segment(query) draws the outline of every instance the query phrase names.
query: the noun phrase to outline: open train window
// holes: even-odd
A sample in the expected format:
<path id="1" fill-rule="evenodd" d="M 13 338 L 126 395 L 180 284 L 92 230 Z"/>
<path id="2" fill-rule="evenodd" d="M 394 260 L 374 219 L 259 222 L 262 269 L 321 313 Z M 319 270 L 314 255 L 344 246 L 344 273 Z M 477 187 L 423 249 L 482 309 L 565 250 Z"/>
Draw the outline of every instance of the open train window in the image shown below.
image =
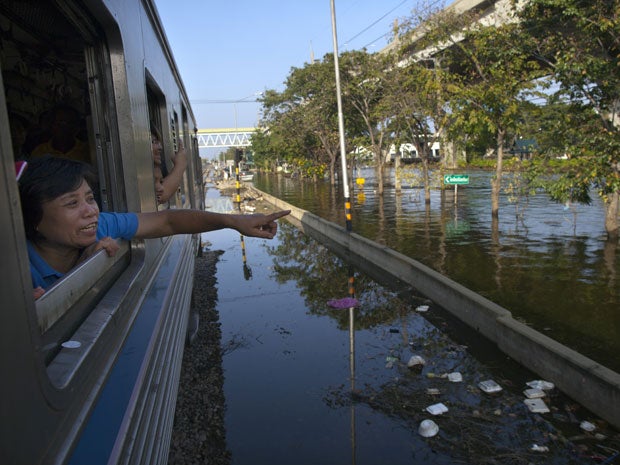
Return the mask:
<path id="1" fill-rule="evenodd" d="M 147 71 L 146 86 L 150 125 L 155 137 L 160 140 L 160 152 L 157 160 L 154 159 L 154 175 L 156 184 L 160 178 L 165 178 L 174 173 L 168 180 L 175 180 L 167 184 L 166 193 L 170 196 L 168 200 L 159 204 L 159 208 L 189 207 L 189 199 L 187 183 L 187 168 L 182 172 L 175 169 L 175 162 L 173 158 L 179 149 L 179 140 L 183 139 L 189 163 L 191 147 L 187 148 L 185 135 L 180 132 L 181 129 L 176 111 L 172 110 L 170 117 L 168 114 L 166 101 L 164 96 L 157 86 L 154 80 Z"/>
<path id="2" fill-rule="evenodd" d="M 187 110 L 183 104 L 181 107 L 181 119 L 182 135 L 188 158 L 188 167 L 184 179 L 185 189 L 187 193 L 188 202 L 184 204 L 185 207 L 194 208 L 194 209 L 199 208 L 196 202 L 196 197 L 200 198 L 202 194 L 196 195 L 196 186 L 197 173 L 201 173 L 201 170 L 198 170 L 198 166 L 200 158 L 197 155 L 193 138 L 189 128 Z M 198 185 L 201 185 L 202 174 L 200 174 L 200 181 Z"/>
<path id="3" fill-rule="evenodd" d="M 120 154 L 113 100 L 108 51 L 104 36 L 95 20 L 72 1 L 57 2 L 0 2 L 0 17 L 2 58 L 1 63 L 5 102 L 10 124 L 14 160 L 27 159 L 48 154 L 77 159 L 90 163 L 98 174 L 99 186 L 93 186 L 101 211 L 125 210 L 126 204 L 121 171 Z M 51 367 L 64 341 L 71 338 L 75 331 L 87 318 L 120 274 L 129 264 L 129 248 L 126 243 L 112 261 L 100 253 L 60 280 L 36 302 L 36 318 L 45 364 Z M 57 386 L 65 385 L 67 378 L 56 373 L 50 376 Z"/>

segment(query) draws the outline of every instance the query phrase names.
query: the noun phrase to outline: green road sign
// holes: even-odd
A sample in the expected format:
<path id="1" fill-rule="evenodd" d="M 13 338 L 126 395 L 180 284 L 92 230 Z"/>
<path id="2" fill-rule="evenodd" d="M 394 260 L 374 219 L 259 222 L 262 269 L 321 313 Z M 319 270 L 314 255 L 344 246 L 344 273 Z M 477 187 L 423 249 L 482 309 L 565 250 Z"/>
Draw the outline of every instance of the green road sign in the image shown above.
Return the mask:
<path id="1" fill-rule="evenodd" d="M 461 174 L 447 174 L 449 175 L 444 175 L 444 184 L 455 185 L 460 185 L 469 184 L 469 175 Z"/>

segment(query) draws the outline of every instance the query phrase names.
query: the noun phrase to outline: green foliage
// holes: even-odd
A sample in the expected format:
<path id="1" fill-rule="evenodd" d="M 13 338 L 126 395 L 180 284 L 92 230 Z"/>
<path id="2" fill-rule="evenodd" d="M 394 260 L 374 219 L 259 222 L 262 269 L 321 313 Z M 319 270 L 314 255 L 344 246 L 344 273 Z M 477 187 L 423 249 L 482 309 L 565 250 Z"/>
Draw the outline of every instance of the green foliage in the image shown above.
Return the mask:
<path id="1" fill-rule="evenodd" d="M 393 143 L 412 142 L 423 157 L 434 140 L 447 141 L 466 151 L 469 165 L 497 169 L 494 195 L 499 195 L 504 150 L 518 137 L 535 139 L 538 146 L 537 163 L 527 169 L 527 179 L 512 179 L 511 196 L 522 198 L 530 187 L 544 188 L 557 201 L 589 202 L 592 189 L 606 202 L 620 194 L 620 131 L 616 118 L 620 107 L 620 2 L 605 0 L 527 0 L 521 10 L 511 12 L 520 20 L 506 22 L 499 26 L 488 26 L 477 22 L 479 12 L 455 13 L 450 10 L 416 13 L 402 21 L 391 53 L 368 54 L 365 50 L 344 53 L 339 57 L 347 153 L 361 146 L 374 154 L 373 164 L 382 169 L 385 151 Z M 303 176 L 320 177 L 328 173 L 333 175 L 340 153 L 333 56 L 329 53 L 321 60 L 291 70 L 282 92 L 270 90 L 263 95 L 263 121 L 270 130 L 255 135 L 252 140 L 257 166 L 275 167 L 277 161 L 292 164 Z M 556 156 L 570 156 L 568 161 L 557 161 Z M 496 159 L 482 158 L 492 150 Z"/>
<path id="2" fill-rule="evenodd" d="M 521 13 L 525 32 L 536 41 L 539 60 L 544 63 L 559 85 L 555 100 L 563 102 L 568 111 L 558 120 L 562 123 L 550 127 L 550 134 L 565 144 L 565 151 L 571 159 L 556 176 L 544 182 L 545 188 L 555 200 L 564 201 L 591 202 L 589 190 L 593 187 L 610 208 L 616 208 L 609 198 L 620 194 L 620 129 L 614 121 L 620 101 L 620 8 L 618 2 L 596 0 L 585 2 L 578 0 L 530 0 Z M 607 216 L 613 220 L 607 225 L 608 233 L 618 229 L 617 211 L 610 211 Z"/>
<path id="3" fill-rule="evenodd" d="M 441 170 L 427 170 L 426 173 L 418 168 L 410 165 L 406 165 L 399 168 L 399 174 L 404 185 L 412 187 L 428 186 L 434 189 L 441 189 L 443 186 L 443 178 Z"/>

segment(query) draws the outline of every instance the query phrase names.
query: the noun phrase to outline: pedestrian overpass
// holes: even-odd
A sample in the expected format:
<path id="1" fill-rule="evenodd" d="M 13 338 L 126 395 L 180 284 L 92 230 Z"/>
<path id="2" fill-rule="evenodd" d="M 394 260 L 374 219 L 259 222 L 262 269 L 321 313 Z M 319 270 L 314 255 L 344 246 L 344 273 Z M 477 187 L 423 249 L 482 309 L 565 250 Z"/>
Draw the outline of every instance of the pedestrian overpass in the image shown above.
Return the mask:
<path id="1" fill-rule="evenodd" d="M 251 135 L 255 132 L 256 128 L 252 127 L 248 127 L 244 128 L 229 128 L 207 129 L 199 129 L 196 134 L 199 148 L 238 147 L 246 147 L 250 146 L 250 141 Z"/>

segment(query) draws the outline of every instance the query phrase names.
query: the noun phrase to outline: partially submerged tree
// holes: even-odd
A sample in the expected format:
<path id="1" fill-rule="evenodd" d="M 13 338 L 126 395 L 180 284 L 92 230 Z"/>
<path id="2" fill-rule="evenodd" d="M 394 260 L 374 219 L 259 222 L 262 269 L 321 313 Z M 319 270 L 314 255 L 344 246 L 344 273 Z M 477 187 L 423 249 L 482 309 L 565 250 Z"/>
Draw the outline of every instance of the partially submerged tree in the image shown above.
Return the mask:
<path id="1" fill-rule="evenodd" d="M 499 197 L 503 172 L 504 150 L 508 135 L 516 132 L 520 122 L 520 100 L 524 98 L 524 92 L 535 87 L 535 79 L 540 76 L 539 66 L 525 43 L 518 23 L 510 22 L 497 26 L 486 26 L 473 14 L 456 14 L 450 11 L 444 11 L 432 17 L 427 26 L 429 30 L 428 38 L 433 41 L 443 57 L 450 74 L 448 87 L 451 92 L 450 107 L 453 117 L 451 128 L 452 133 L 466 133 L 473 137 L 480 133 L 480 128 L 484 128 L 495 135 L 496 166 L 495 175 L 491 182 L 492 198 L 492 218 L 497 219 L 499 215 Z"/>
<path id="2" fill-rule="evenodd" d="M 402 56 L 394 55 L 395 60 L 390 69 L 386 72 L 384 104 L 388 105 L 392 112 L 392 127 L 400 140 L 409 142 L 414 145 L 421 160 L 423 181 L 425 194 L 425 202 L 430 204 L 430 195 L 431 185 L 429 177 L 429 166 L 432 156 L 431 149 L 434 143 L 441 139 L 449 121 L 449 114 L 446 110 L 445 103 L 446 93 L 444 87 L 443 70 L 437 65 L 437 61 L 431 60 L 405 62 Z"/>
<path id="3" fill-rule="evenodd" d="M 384 169 L 390 143 L 391 130 L 389 126 L 393 112 L 385 98 L 385 73 L 389 66 L 386 56 L 379 54 L 369 54 L 365 51 L 345 52 L 340 59 L 343 100 L 352 106 L 356 114 L 350 116 L 354 118 L 359 117 L 362 122 L 357 126 L 361 133 L 362 137 L 361 141 L 373 152 L 377 182 L 377 193 L 382 196 L 384 189 Z"/>
<path id="4" fill-rule="evenodd" d="M 537 57 L 547 68 L 559 85 L 556 99 L 566 102 L 569 106 L 564 123 L 556 128 L 555 134 L 558 139 L 565 141 L 567 153 L 570 158 L 560 176 L 553 179 L 547 179 L 546 188 L 553 198 L 562 202 L 567 201 L 590 202 L 590 188 L 595 188 L 606 206 L 605 229 L 610 239 L 617 239 L 620 234 L 618 217 L 620 201 L 620 129 L 619 125 L 620 97 L 620 2 L 604 0 L 583 1 L 578 0 L 530 0 L 520 13 L 524 33 L 537 41 Z"/>
<path id="5" fill-rule="evenodd" d="M 293 137 L 289 137 L 287 128 L 294 124 L 281 103 L 282 98 L 280 94 L 273 90 L 269 90 L 265 92 L 263 99 L 263 122 L 265 126 L 254 133 L 251 138 L 251 143 L 255 156 L 255 161 L 256 165 L 264 169 L 273 169 L 277 166 L 290 160 L 294 155 L 298 146 L 297 142 Z"/>

